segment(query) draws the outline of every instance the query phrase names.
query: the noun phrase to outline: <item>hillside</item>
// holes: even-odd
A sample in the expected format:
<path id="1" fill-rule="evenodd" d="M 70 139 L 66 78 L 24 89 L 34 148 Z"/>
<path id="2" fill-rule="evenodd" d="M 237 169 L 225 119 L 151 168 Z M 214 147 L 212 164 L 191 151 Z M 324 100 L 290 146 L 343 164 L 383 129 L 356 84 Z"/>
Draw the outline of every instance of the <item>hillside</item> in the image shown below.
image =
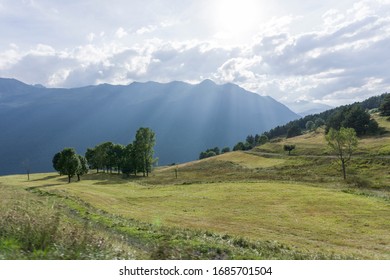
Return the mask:
<path id="1" fill-rule="evenodd" d="M 155 149 L 160 165 L 176 162 L 184 162 L 196 159 L 200 151 L 213 146 L 233 146 L 236 142 L 250 134 L 260 133 L 299 117 L 283 105 L 270 98 L 249 92 L 233 84 L 217 85 L 210 80 L 194 85 L 178 82 L 163 84 L 153 82 L 143 83 L 133 83 L 127 86 L 100 85 L 69 89 L 57 89 L 26 85 L 16 80 L 0 79 L 0 128 L 1 134 L 0 157 L 0 174 L 23 173 L 27 166 L 34 172 L 52 171 L 51 160 L 54 154 L 65 147 L 75 147 L 78 153 L 84 153 L 87 147 L 92 147 L 106 140 L 128 145 L 133 139 L 135 132 L 139 127 L 150 127 L 156 134 L 157 140 Z"/>
<path id="2" fill-rule="evenodd" d="M 253 181 L 262 180 L 308 182 L 317 185 L 321 184 L 332 188 L 346 183 L 342 180 L 340 167 L 335 162 L 335 157 L 326 144 L 324 129 L 320 128 L 315 132 L 309 132 L 293 138 L 279 138 L 248 151 L 231 152 L 214 157 L 173 166 L 158 169 L 152 178 L 147 179 L 154 184 L 167 182 L 171 182 L 171 178 L 174 168 L 178 168 L 179 177 L 177 182 L 184 183 L 238 181 Z M 372 192 L 379 191 L 381 196 L 389 197 L 390 175 L 388 167 L 390 163 L 390 122 L 377 114 L 373 116 L 386 131 L 383 135 L 364 137 L 359 139 L 358 147 L 347 169 L 348 177 L 347 183 L 352 187 L 360 186 L 362 191 Z M 286 144 L 291 144 L 296 146 L 289 157 L 282 147 Z"/>
<path id="3" fill-rule="evenodd" d="M 35 254 L 18 255 L 21 251 L 10 250 L 9 244 L 18 249 L 21 244 L 0 237 L 0 246 L 6 246 L 8 253 L 1 258 L 47 258 L 63 256 L 75 258 L 196 259 L 390 259 L 390 237 L 389 209 L 390 195 L 389 153 L 378 152 L 381 147 L 384 151 L 390 147 L 390 122 L 376 115 L 376 119 L 387 132 L 381 136 L 367 137 L 360 140 L 357 152 L 347 168 L 347 180 L 343 181 L 340 169 L 326 147 L 323 129 L 288 139 L 282 139 L 257 147 L 250 151 L 239 151 L 173 166 L 159 167 L 148 178 L 140 177 L 125 178 L 121 175 L 91 172 L 79 182 L 67 183 L 66 177 L 54 173 L 42 174 L 32 174 L 29 182 L 25 175 L 0 176 L 0 198 L 4 217 L 14 217 L 8 221 L 20 224 L 36 223 L 40 227 L 45 228 L 44 215 L 61 217 L 57 225 L 66 228 L 77 228 L 80 235 L 88 233 L 88 249 L 75 245 L 77 250 L 82 250 L 86 254 L 75 255 L 72 248 L 57 246 L 43 255 Z M 288 142 L 297 146 L 290 157 L 282 148 Z M 26 221 L 20 211 L 40 211 L 30 216 L 35 218 Z M 101 248 L 96 248 L 96 239 L 103 240 Z M 5 230 L 11 226 L 6 223 L 1 227 Z"/>

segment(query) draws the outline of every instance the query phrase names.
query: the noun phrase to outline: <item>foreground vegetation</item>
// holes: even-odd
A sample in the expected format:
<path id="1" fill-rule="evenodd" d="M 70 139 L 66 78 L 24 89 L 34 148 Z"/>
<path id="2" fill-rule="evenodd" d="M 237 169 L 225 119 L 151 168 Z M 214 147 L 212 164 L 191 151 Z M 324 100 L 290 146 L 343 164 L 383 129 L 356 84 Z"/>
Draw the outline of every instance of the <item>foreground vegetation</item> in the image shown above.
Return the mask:
<path id="1" fill-rule="evenodd" d="M 112 174 L 89 174 L 84 181 L 68 185 L 65 178 L 50 174 L 38 174 L 30 183 L 22 176 L 2 177 L 1 186 L 3 209 L 1 216 L 1 258 L 57 258 L 82 259 L 86 258 L 199 259 L 303 259 L 354 258 L 388 259 L 390 239 L 388 218 L 390 214 L 388 201 L 380 197 L 361 195 L 357 193 L 299 183 L 271 182 L 189 183 L 178 185 L 151 185 L 145 180 L 129 181 Z"/>
<path id="2" fill-rule="evenodd" d="M 159 210 L 154 203 L 159 197 L 163 199 L 166 193 L 160 189 L 153 190 L 135 183 L 129 183 L 118 178 L 107 181 L 108 177 L 117 175 L 99 174 L 89 175 L 89 182 L 78 183 L 66 186 L 66 180 L 54 174 L 36 174 L 34 181 L 26 182 L 22 176 L 12 176 L 2 177 L 0 190 L 3 195 L 2 201 L 0 240 L 0 259 L 129 259 L 133 258 L 142 259 L 302 259 L 345 258 L 334 253 L 312 252 L 303 248 L 299 249 L 276 241 L 256 238 L 252 239 L 237 235 L 232 231 L 228 230 L 224 233 L 203 228 L 198 225 L 190 226 L 184 217 L 178 217 L 187 211 L 180 209 L 170 214 L 179 218 L 179 222 L 148 213 L 162 213 L 161 210 L 175 210 L 169 208 L 172 201 Z M 142 190 L 148 190 L 155 196 L 155 201 L 146 195 L 140 198 L 134 197 L 135 204 L 145 200 L 143 205 L 138 205 L 128 208 L 130 198 L 123 195 Z M 183 196 L 182 190 L 173 188 L 172 191 Z M 183 201 L 178 197 L 177 202 L 184 205 L 189 201 Z M 26 188 L 26 184 L 33 185 Z M 221 225 L 225 224 L 221 219 Z M 104 194 L 99 197 L 98 193 Z M 109 206 L 115 204 L 114 208 Z"/>

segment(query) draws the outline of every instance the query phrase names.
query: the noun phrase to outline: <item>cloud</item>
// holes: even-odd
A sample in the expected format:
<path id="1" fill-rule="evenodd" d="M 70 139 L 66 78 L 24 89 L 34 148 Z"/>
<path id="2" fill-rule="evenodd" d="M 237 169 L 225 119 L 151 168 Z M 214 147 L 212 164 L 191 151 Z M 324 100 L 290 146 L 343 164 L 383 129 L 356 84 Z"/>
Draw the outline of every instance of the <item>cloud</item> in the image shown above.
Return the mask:
<path id="1" fill-rule="evenodd" d="M 343 14 L 335 11 L 327 12 L 324 16 L 325 24 L 321 30 L 294 35 L 285 31 L 265 34 L 259 37 L 253 47 L 253 54 L 262 57 L 262 62 L 256 65 L 248 66 L 246 70 L 251 70 L 259 84 L 258 91 L 262 91 L 275 97 L 280 100 L 293 100 L 303 96 L 310 100 L 321 101 L 332 103 L 342 102 L 346 100 L 355 101 L 374 94 L 380 94 L 386 90 L 389 71 L 386 67 L 390 61 L 390 57 L 386 50 L 389 46 L 390 35 L 389 31 L 390 25 L 390 17 L 379 14 L 375 15 L 369 8 L 357 9 L 363 5 L 357 5 Z M 335 20 L 331 21 L 327 18 L 333 16 Z M 253 82 L 249 78 L 248 83 Z M 335 24 L 330 28 L 330 24 Z"/>
<path id="2" fill-rule="evenodd" d="M 115 34 L 117 38 L 121 39 L 128 35 L 128 34 L 123 27 L 119 27 L 121 28 L 118 28 Z"/>
<path id="3" fill-rule="evenodd" d="M 216 79 L 224 83 L 229 82 L 236 83 L 240 83 L 256 79 L 256 74 L 250 69 L 254 66 L 261 63 L 261 57 L 255 57 L 249 58 L 233 58 L 224 63 L 218 70 L 217 74 L 215 76 Z"/>
<path id="4" fill-rule="evenodd" d="M 0 71 L 3 70 L 3 71 L 6 70 L 14 65 L 20 60 L 21 56 L 17 48 L 18 47 L 15 47 L 11 46 L 11 48 L 1 53 L 0 54 Z"/>
<path id="5" fill-rule="evenodd" d="M 150 33 L 156 30 L 158 27 L 154 25 L 150 25 L 142 27 L 137 30 L 136 31 L 135 33 L 139 35 L 144 35 L 142 34 Z"/>
<path id="6" fill-rule="evenodd" d="M 298 15 L 291 15 L 273 19 L 263 26 L 252 44 L 230 46 L 220 44 L 211 40 L 185 39 L 165 39 L 160 35 L 177 26 L 177 22 L 161 21 L 138 25 L 142 27 L 132 29 L 125 25 L 118 25 L 110 31 L 98 28 L 88 30 L 83 36 L 83 43 L 66 47 L 57 46 L 44 41 L 38 42 L 30 49 L 24 49 L 17 44 L 5 45 L 0 53 L 0 76 L 15 77 L 32 84 L 39 83 L 49 86 L 71 87 L 102 83 L 128 84 L 133 81 L 144 81 L 151 80 L 165 82 L 174 80 L 195 81 L 210 78 L 220 83 L 233 82 L 253 91 L 271 96 L 282 101 L 306 100 L 336 105 L 343 102 L 359 100 L 388 90 L 390 83 L 390 56 L 387 52 L 390 48 L 390 16 L 388 16 L 389 4 L 382 1 L 362 1 L 346 10 L 329 9 L 320 17 L 322 24 L 309 32 L 300 30 L 291 31 L 290 26 L 305 19 Z"/>

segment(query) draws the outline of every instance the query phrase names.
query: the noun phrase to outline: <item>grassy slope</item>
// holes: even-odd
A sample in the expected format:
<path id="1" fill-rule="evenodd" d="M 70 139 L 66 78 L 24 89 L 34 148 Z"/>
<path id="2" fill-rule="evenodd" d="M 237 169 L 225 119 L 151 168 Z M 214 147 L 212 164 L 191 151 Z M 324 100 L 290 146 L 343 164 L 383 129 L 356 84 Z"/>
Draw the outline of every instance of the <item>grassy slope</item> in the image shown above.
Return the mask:
<path id="1" fill-rule="evenodd" d="M 343 182 L 333 158 L 327 156 L 323 133 L 319 132 L 264 145 L 249 152 L 233 152 L 216 157 L 175 166 L 158 168 L 149 178 L 137 178 L 123 179 L 119 176 L 106 174 L 92 174 L 85 176 L 81 182 L 66 184 L 66 178 L 50 174 L 43 175 L 37 174 L 28 183 L 23 176 L 0 177 L 0 185 L 13 187 L 22 193 L 24 189 L 30 190 L 29 194 L 53 194 L 81 217 L 94 223 L 99 229 L 108 228 L 116 234 L 128 238 L 136 258 L 339 258 L 390 259 L 390 214 L 389 195 L 390 175 L 388 167 L 390 159 L 382 157 L 390 154 L 384 151 L 390 146 L 390 135 L 373 138 L 367 138 L 360 141 L 359 157 L 353 159 L 348 169 L 349 182 Z M 297 145 L 293 156 L 284 155 L 282 149 L 285 142 Z M 381 125 L 389 129 L 389 123 L 376 116 Z M 175 179 L 175 168 L 179 177 Z"/>
<path id="2" fill-rule="evenodd" d="M 377 258 L 384 257 L 389 252 L 390 236 L 386 233 L 390 231 L 388 220 L 390 213 L 389 204 L 377 198 L 370 198 L 308 185 L 278 182 L 238 183 L 217 183 L 184 185 L 180 186 L 174 185 L 149 187 L 131 183 L 101 185 L 98 176 L 96 180 L 86 180 L 82 183 L 69 185 L 60 185 L 50 189 L 65 191 L 79 197 L 97 207 L 106 211 L 157 225 L 179 226 L 184 228 L 205 229 L 222 234 L 241 236 L 254 240 L 276 240 L 284 244 L 311 251 L 320 248 L 328 253 L 334 252 L 361 257 Z"/>

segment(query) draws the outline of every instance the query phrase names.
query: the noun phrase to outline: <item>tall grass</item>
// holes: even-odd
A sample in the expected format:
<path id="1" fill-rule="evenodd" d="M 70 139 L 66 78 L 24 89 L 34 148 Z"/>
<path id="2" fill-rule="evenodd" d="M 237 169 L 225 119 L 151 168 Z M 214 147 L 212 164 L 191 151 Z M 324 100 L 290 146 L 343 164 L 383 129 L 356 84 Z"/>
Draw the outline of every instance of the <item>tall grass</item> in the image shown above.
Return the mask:
<path id="1" fill-rule="evenodd" d="M 71 221 L 57 210 L 55 205 L 46 200 L 35 200 L 33 196 L 26 195 L 22 195 L 18 192 L 11 192 L 4 187 L 0 187 L 0 193 L 9 195 L 4 195 L 0 205 L 0 259 L 111 259 L 121 257 L 112 247 L 103 236 L 99 235 L 86 223 L 82 224 Z"/>

